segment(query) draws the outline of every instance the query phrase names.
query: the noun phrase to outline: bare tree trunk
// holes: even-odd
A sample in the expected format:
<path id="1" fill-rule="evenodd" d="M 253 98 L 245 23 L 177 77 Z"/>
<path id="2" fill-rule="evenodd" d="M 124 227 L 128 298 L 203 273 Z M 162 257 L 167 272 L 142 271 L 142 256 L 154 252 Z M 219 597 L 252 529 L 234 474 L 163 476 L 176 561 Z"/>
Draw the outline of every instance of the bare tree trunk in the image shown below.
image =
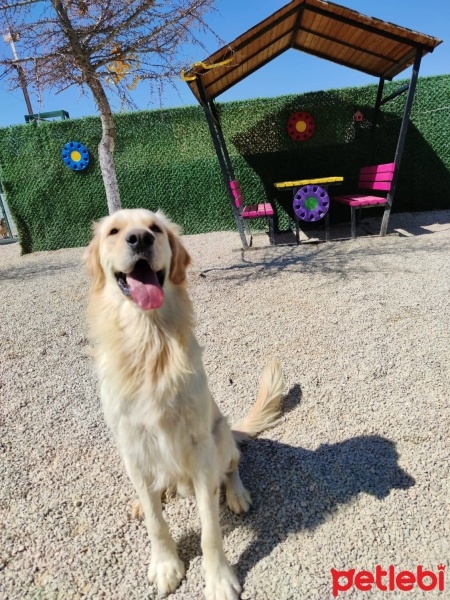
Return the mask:
<path id="1" fill-rule="evenodd" d="M 5 3 L 0 0 L 0 28 L 20 32 L 21 42 L 29 55 L 23 62 L 34 65 L 34 83 L 39 90 L 42 85 L 62 90 L 74 84 L 90 87 L 101 117 L 102 136 L 98 149 L 100 165 L 109 213 L 113 213 L 121 208 L 120 196 L 114 160 L 116 129 L 109 101 L 104 87 L 114 69 L 113 65 L 122 64 L 124 68 L 113 79 L 117 86 L 116 90 L 122 100 L 131 100 L 129 92 L 140 78 L 156 81 L 161 81 L 179 69 L 177 50 L 183 42 L 200 42 L 192 32 L 193 28 L 209 29 L 203 18 L 204 13 L 213 7 L 215 0 L 173 0 L 169 2 L 156 2 L 152 0 L 106 0 L 102 2 L 94 2 L 66 0 L 50 0 L 42 4 L 53 6 L 53 12 L 46 7 L 36 13 L 21 8 L 38 0 L 11 0 Z M 22 68 L 17 60 L 4 59 L 0 52 L 0 64 L 6 76 L 13 67 Z M 130 69 L 134 74 L 133 84 L 125 82 Z M 150 59 L 141 62 L 140 55 Z M 91 3 L 93 7 L 92 13 L 88 10 Z"/>
<path id="2" fill-rule="evenodd" d="M 110 105 L 102 85 L 100 81 L 94 77 L 86 81 L 94 96 L 100 115 L 102 126 L 102 137 L 98 147 L 100 166 L 106 194 L 109 214 L 121 209 L 121 204 L 114 160 L 113 155 L 115 146 L 116 134 L 115 125 Z"/>
<path id="3" fill-rule="evenodd" d="M 115 126 L 110 105 L 102 84 L 91 69 L 90 61 L 86 56 L 78 36 L 73 27 L 64 4 L 59 0 L 52 0 L 52 4 L 58 16 L 62 28 L 69 42 L 74 55 L 75 62 L 84 75 L 85 81 L 91 90 L 100 113 L 102 126 L 102 137 L 98 148 L 100 165 L 103 180 L 107 199 L 109 214 L 121 209 L 120 196 L 113 157 L 116 135 Z"/>

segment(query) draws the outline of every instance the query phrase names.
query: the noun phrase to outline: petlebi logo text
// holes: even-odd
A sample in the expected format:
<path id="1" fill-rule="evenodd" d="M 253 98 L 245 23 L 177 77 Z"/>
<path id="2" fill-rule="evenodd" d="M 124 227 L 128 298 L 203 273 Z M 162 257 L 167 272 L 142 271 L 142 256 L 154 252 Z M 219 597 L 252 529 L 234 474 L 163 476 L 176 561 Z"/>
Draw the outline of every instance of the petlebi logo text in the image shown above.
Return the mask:
<path id="1" fill-rule="evenodd" d="M 420 565 L 413 571 L 403 570 L 399 571 L 392 565 L 384 569 L 378 565 L 375 568 L 374 572 L 363 570 L 358 572 L 354 569 L 344 570 L 340 571 L 335 569 L 331 569 L 332 583 L 332 592 L 334 597 L 352 589 L 353 587 L 361 591 L 369 591 L 375 588 L 384 592 L 401 591 L 409 592 L 419 589 L 426 592 L 435 590 L 444 591 L 445 585 L 445 565 L 440 564 L 435 571 L 429 570 Z"/>

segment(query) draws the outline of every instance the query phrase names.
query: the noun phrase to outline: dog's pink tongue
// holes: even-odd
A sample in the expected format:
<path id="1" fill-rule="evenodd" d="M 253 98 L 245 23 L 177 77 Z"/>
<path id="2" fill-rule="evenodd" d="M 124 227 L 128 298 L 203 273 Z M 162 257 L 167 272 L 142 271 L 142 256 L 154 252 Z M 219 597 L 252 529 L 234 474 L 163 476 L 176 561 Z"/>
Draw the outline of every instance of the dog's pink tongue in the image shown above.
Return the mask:
<path id="1" fill-rule="evenodd" d="M 164 299 L 164 292 L 160 285 L 154 272 L 148 268 L 149 269 L 144 269 L 137 267 L 126 278 L 130 291 L 131 299 L 141 308 L 145 310 L 156 309 L 160 308 Z"/>

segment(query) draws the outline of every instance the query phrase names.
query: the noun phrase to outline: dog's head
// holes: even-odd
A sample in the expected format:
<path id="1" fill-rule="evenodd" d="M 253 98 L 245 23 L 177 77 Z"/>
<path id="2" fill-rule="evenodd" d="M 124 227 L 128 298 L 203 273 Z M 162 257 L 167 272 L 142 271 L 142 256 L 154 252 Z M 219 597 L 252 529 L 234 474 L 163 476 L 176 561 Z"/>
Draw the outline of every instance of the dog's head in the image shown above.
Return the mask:
<path id="1" fill-rule="evenodd" d="M 179 228 L 169 221 L 161 211 L 154 213 L 144 209 L 129 209 L 118 211 L 94 224 L 94 235 L 85 255 L 85 261 L 93 282 L 94 290 L 98 291 L 105 286 L 111 287 L 122 294 L 138 307 L 146 311 L 160 308 L 163 304 L 165 287 L 170 284 L 179 285 L 183 283 L 186 277 L 186 269 L 190 262 L 190 257 L 179 238 Z"/>

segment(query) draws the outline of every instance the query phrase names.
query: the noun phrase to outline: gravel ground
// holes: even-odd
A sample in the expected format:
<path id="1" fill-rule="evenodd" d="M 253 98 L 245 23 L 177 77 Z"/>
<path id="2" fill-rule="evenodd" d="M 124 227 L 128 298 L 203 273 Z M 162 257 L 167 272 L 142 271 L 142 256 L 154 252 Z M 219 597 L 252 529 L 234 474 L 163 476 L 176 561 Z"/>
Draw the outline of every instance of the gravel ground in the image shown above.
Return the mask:
<path id="1" fill-rule="evenodd" d="M 450 368 L 450 211 L 396 215 L 390 223 L 399 234 L 381 238 L 364 236 L 352 241 L 256 249 L 240 255 L 237 233 L 215 233 L 184 238 L 195 262 L 190 272 L 190 289 L 198 317 L 197 335 L 205 348 L 204 358 L 215 400 L 232 420 L 244 414 L 252 404 L 263 363 L 275 354 L 281 358 L 286 380 L 285 413 L 280 425 L 248 444 L 243 453 L 242 476 L 255 501 L 249 514 L 238 518 L 222 506 L 221 518 L 226 553 L 240 576 L 244 600 L 333 599 L 330 568 L 374 571 L 376 566 L 415 570 L 419 564 L 436 573 L 441 562 L 450 569 L 449 410 Z M 82 248 L 20 256 L 19 244 L 0 245 L 0 426 L 0 596 L 2 600 L 99 598 L 123 600 L 156 598 L 155 591 L 145 579 L 151 551 L 144 525 L 130 516 L 134 495 L 101 414 L 86 334 L 85 313 L 88 283 L 81 261 Z M 202 598 L 199 522 L 194 499 L 172 498 L 164 510 L 188 572 L 173 598 L 193 600 Z M 414 589 L 411 593 L 349 590 L 341 598 L 450 598 L 450 576 L 443 592 Z"/>

